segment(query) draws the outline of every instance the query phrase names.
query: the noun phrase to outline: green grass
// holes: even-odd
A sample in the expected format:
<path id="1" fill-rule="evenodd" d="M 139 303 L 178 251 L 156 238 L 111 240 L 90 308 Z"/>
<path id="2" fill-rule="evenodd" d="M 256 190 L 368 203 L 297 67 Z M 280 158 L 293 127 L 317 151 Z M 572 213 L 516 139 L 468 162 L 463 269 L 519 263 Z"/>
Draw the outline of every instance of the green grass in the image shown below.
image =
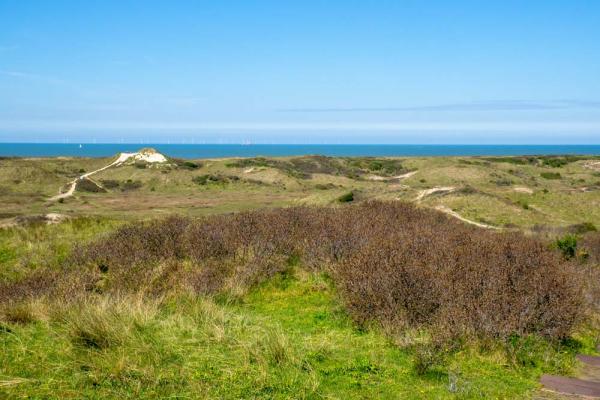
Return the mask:
<path id="1" fill-rule="evenodd" d="M 419 376 L 414 369 L 414 354 L 410 346 L 401 347 L 378 329 L 358 329 L 346 316 L 330 282 L 325 276 L 311 274 L 297 269 L 281 275 L 253 290 L 245 297 L 232 302 L 228 299 L 213 300 L 183 294 L 159 301 L 125 298 L 92 297 L 81 305 L 45 306 L 39 303 L 28 306 L 39 321 L 27 324 L 4 324 L 0 332 L 0 398 L 217 398 L 228 399 L 251 398 L 286 399 L 297 398 L 332 399 L 511 398 L 527 397 L 537 386 L 536 378 L 543 371 L 563 371 L 572 362 L 573 356 L 569 351 L 558 353 L 541 340 L 516 341 L 511 359 L 501 348 L 493 347 L 484 351 L 469 347 L 450 356 L 447 363 Z"/>
<path id="2" fill-rule="evenodd" d="M 112 159 L 16 159 L 0 160 L 0 202 L 4 205 L 0 223 L 13 216 L 56 212 L 72 216 L 91 215 L 116 219 L 134 219 L 154 217 L 172 213 L 202 215 L 249 209 L 306 204 L 319 205 L 334 204 L 339 196 L 353 189 L 360 193 L 360 199 L 398 199 L 413 201 L 420 191 L 437 186 L 471 187 L 477 190 L 470 194 L 435 196 L 424 199 L 422 204 L 428 206 L 445 205 L 472 220 L 485 220 L 500 226 L 508 224 L 526 229 L 538 224 L 564 227 L 586 221 L 600 225 L 600 208 L 591 206 L 600 200 L 595 170 L 585 167 L 586 161 L 595 157 L 538 157 L 448 157 L 371 159 L 367 158 L 296 158 L 292 157 L 227 160 L 181 160 L 171 167 L 137 168 L 133 166 L 122 166 L 102 171 L 92 177 L 96 182 L 110 181 L 107 193 L 77 192 L 62 203 L 47 203 L 48 198 L 57 193 L 60 187 L 73 179 L 82 168 L 88 171 L 108 164 Z M 397 183 L 368 180 L 369 175 L 395 175 L 402 171 L 416 171 L 415 175 Z M 227 177 L 226 182 L 215 183 L 201 177 Z M 525 197 L 530 208 L 525 210 L 519 205 Z M 534 194 L 523 196 L 522 190 L 531 190 Z M 348 173 L 361 170 L 363 174 Z"/>
<path id="3" fill-rule="evenodd" d="M 416 374 L 415 361 L 419 345 L 427 342 L 424 331 L 392 335 L 377 328 L 359 329 L 348 319 L 330 281 L 322 275 L 314 275 L 298 269 L 267 282 L 240 299 L 210 299 L 181 294 L 157 301 L 95 297 L 79 306 L 39 302 L 15 306 L 12 311 L 15 323 L 0 322 L 0 398 L 316 398 L 320 399 L 413 398 L 526 398 L 536 387 L 540 373 L 572 373 L 575 352 L 593 353 L 597 333 L 584 332 L 568 343 L 551 345 L 538 338 L 515 338 L 509 343 L 468 345 L 422 375 Z M 360 193 L 360 200 L 370 198 L 414 200 L 419 191 L 436 186 L 456 186 L 457 192 L 423 198 L 422 206 L 446 205 L 467 218 L 500 226 L 512 224 L 525 228 L 538 224 L 561 226 L 579 224 L 586 229 L 600 225 L 600 190 L 581 191 L 598 173 L 583 167 L 580 159 L 568 159 L 569 163 L 524 159 L 436 158 L 404 158 L 401 163 L 356 159 L 357 166 L 384 174 L 396 174 L 398 168 L 419 171 L 399 184 L 315 172 L 310 179 L 303 179 L 259 161 L 252 172 L 245 172 L 246 165 L 232 165 L 228 160 L 207 160 L 164 172 L 158 169 L 127 166 L 106 170 L 93 177 L 96 181 L 139 182 L 137 190 L 122 191 L 120 187 L 108 188 L 108 193 L 79 193 L 61 203 L 46 204 L 46 200 L 83 169 L 92 170 L 107 164 L 109 159 L 82 159 L 0 160 L 0 197 L 6 218 L 21 214 L 57 212 L 76 217 L 58 225 L 31 225 L 0 230 L 0 282 L 18 279 L 41 267 L 59 267 L 70 252 L 74 242 L 87 241 L 109 231 L 129 219 L 147 218 L 175 213 L 200 215 L 301 204 L 333 205 L 351 189 Z M 191 180 L 195 176 L 230 176 L 241 177 L 226 184 L 199 185 Z M 532 189 L 533 194 L 515 191 L 519 187 Z M 562 179 L 542 179 L 547 172 Z M 511 187 L 497 183 L 511 180 Z"/>
<path id="4" fill-rule="evenodd" d="M 7 280 L 19 278 L 42 266 L 49 267 L 57 267 L 63 262 L 70 252 L 75 242 L 84 242 L 109 231 L 123 222 L 102 218 L 78 217 L 59 224 L 48 225 L 40 223 L 36 223 L 29 225 L 0 229 L 0 280 Z"/>
<path id="5" fill-rule="evenodd" d="M 552 180 L 557 179 L 561 179 L 562 177 L 560 173 L 556 172 L 544 172 L 540 173 L 540 175 L 542 178 Z"/>

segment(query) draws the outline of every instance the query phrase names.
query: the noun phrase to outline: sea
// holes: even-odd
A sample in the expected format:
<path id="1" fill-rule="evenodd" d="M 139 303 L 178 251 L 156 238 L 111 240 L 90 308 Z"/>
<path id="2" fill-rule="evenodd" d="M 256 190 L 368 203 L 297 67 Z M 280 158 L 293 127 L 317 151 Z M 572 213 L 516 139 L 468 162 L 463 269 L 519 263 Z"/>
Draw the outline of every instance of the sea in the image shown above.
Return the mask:
<path id="1" fill-rule="evenodd" d="M 0 157 L 56 157 L 60 156 L 77 157 L 109 157 L 121 152 L 134 152 L 144 148 L 150 147 L 167 156 L 187 159 L 237 157 L 318 155 L 333 156 L 381 156 L 508 156 L 531 155 L 600 155 L 600 145 L 448 145 L 358 144 L 195 144 L 126 144 L 119 143 L 111 144 L 20 143 L 0 143 Z"/>

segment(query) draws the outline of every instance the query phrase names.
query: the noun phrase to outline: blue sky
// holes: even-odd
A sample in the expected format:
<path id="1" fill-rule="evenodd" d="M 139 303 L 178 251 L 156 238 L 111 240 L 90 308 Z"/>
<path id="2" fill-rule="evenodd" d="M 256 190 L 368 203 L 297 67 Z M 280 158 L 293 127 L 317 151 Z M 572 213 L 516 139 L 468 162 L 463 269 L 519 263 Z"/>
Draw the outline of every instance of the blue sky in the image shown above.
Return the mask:
<path id="1" fill-rule="evenodd" d="M 336 1 L 84 1 L 0 0 L 0 141 L 145 142 L 370 143 L 600 143 L 600 1 L 557 1 Z"/>

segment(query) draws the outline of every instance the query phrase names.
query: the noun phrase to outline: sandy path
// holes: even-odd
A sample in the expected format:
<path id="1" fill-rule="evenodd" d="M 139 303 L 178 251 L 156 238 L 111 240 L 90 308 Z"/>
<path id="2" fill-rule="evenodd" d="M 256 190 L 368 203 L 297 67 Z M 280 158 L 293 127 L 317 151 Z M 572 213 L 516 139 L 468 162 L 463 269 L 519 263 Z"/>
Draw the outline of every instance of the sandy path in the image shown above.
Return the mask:
<path id="1" fill-rule="evenodd" d="M 68 191 L 64 193 L 59 194 L 50 198 L 49 201 L 56 201 L 72 196 L 76 188 L 76 186 L 79 180 L 86 178 L 101 171 L 105 170 L 113 166 L 119 165 L 127 160 L 132 157 L 136 156 L 139 153 L 120 153 L 119 157 L 111 163 L 101 168 L 84 174 L 80 176 L 72 181 L 68 183 L 70 185 Z"/>
<path id="2" fill-rule="evenodd" d="M 520 193 L 532 194 L 535 192 L 531 189 L 526 187 L 517 187 L 513 188 L 514 191 Z"/>
<path id="3" fill-rule="evenodd" d="M 494 226 L 474 221 L 467 219 L 463 217 L 459 214 L 451 209 L 445 206 L 441 205 L 435 207 L 435 209 L 445 213 L 458 219 L 466 223 L 477 226 L 483 228 L 489 229 L 500 230 L 501 228 Z"/>
<path id="4" fill-rule="evenodd" d="M 410 177 L 414 175 L 419 171 L 415 170 L 407 173 L 395 176 L 390 177 L 386 177 L 377 175 L 370 175 L 366 177 L 366 179 L 374 181 L 387 181 L 401 179 L 405 179 Z"/>
<path id="5" fill-rule="evenodd" d="M 440 192 L 451 192 L 455 190 L 457 188 L 453 187 L 448 186 L 450 187 L 435 187 L 433 188 L 420 191 L 418 195 L 415 199 L 416 201 L 420 201 L 421 200 L 425 197 L 432 194 Z"/>

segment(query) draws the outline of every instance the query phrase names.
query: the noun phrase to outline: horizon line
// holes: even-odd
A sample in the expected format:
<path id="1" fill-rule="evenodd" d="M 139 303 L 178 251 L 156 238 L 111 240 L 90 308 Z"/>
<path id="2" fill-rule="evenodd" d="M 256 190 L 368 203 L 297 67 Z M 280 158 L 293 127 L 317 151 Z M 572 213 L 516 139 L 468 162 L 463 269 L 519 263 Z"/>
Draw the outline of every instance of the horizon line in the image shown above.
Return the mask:
<path id="1" fill-rule="evenodd" d="M 67 142 L 51 141 L 47 142 L 39 141 L 0 141 L 0 144 L 47 145 L 138 145 L 142 146 L 151 145 L 187 145 L 200 146 L 205 145 L 240 146 L 338 146 L 564 146 L 600 146 L 600 143 L 553 143 L 549 144 L 539 143 L 399 143 L 355 143 L 357 142 L 349 143 L 288 143 L 284 142 L 278 143 L 222 143 L 216 142 L 194 143 L 151 142 L 140 143 L 136 142 Z"/>

